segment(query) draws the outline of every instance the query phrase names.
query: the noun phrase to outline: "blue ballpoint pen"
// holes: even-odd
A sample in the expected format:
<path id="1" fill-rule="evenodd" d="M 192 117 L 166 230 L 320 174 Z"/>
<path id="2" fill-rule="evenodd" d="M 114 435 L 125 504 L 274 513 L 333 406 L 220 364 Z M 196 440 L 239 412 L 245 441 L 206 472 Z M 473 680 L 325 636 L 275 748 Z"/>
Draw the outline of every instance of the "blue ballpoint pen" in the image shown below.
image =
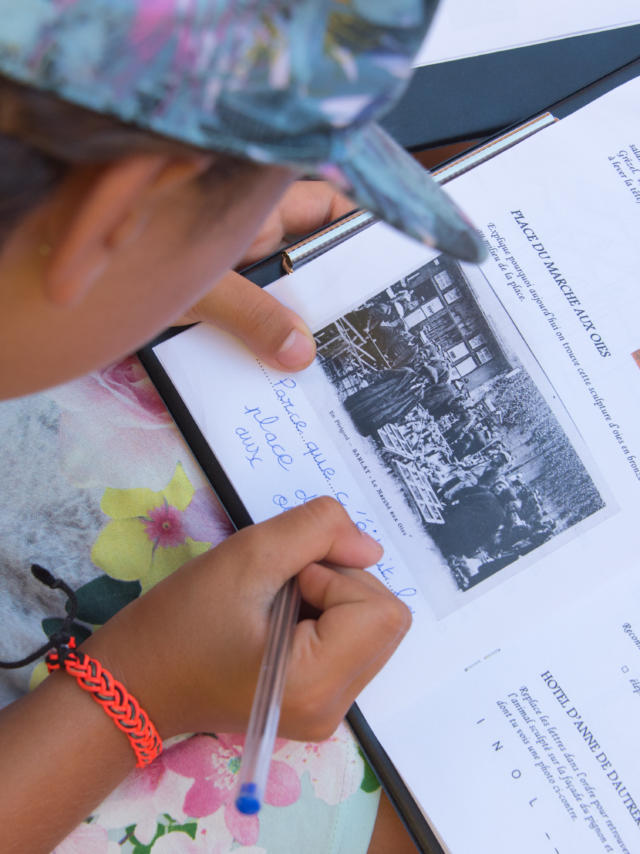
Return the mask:
<path id="1" fill-rule="evenodd" d="M 281 705 L 291 644 L 300 604 L 300 596 L 298 583 L 295 576 L 283 586 L 274 599 L 266 644 L 255 694 L 240 768 L 236 806 L 241 813 L 254 814 L 259 811 L 263 798 L 280 716 Z"/>

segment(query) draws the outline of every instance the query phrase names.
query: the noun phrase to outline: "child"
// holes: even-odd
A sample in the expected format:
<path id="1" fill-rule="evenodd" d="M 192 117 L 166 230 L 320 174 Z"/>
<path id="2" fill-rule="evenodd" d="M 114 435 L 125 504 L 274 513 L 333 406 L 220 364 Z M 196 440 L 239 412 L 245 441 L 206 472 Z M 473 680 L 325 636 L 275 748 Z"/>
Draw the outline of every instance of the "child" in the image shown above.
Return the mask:
<path id="1" fill-rule="evenodd" d="M 267 250 L 293 223 L 303 231 L 334 198 L 323 186 L 290 185 L 302 173 L 325 174 L 361 203 L 406 231 L 472 260 L 480 254 L 478 239 L 428 177 L 371 122 L 396 97 L 436 4 L 406 0 L 381 4 L 319 3 L 119 0 L 0 0 L 0 294 L 0 397 L 14 397 L 60 383 L 120 358 L 184 315 L 212 320 L 240 337 L 269 363 L 289 369 L 305 366 L 313 355 L 313 345 L 302 321 L 230 270 L 260 232 L 251 254 Z M 297 626 L 280 729 L 284 736 L 305 741 L 331 735 L 358 693 L 388 659 L 409 626 L 406 608 L 369 574 L 360 571 L 380 558 L 380 546 L 359 532 L 336 503 L 324 497 L 238 534 L 187 564 L 119 612 L 85 642 L 80 650 L 107 670 L 137 700 L 162 740 L 188 732 L 238 732 L 246 726 L 273 595 L 289 577 L 297 574 L 304 599 L 320 613 Z M 58 672 L 0 713 L 0 823 L 3 852 L 49 852 L 132 770 L 135 759 L 130 742 L 68 672 Z M 8 655 L 10 638 L 3 638 L 3 658 L 19 658 L 31 650 L 21 648 Z"/>

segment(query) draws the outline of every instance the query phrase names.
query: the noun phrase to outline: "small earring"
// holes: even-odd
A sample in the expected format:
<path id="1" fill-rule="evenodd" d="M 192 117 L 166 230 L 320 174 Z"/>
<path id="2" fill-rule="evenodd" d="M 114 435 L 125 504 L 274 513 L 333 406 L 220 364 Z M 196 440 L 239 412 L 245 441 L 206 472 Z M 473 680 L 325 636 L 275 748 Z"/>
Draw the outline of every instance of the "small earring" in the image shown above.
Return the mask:
<path id="1" fill-rule="evenodd" d="M 42 257 L 49 257 L 52 251 L 52 246 L 48 243 L 42 242 L 38 247 L 38 254 Z"/>

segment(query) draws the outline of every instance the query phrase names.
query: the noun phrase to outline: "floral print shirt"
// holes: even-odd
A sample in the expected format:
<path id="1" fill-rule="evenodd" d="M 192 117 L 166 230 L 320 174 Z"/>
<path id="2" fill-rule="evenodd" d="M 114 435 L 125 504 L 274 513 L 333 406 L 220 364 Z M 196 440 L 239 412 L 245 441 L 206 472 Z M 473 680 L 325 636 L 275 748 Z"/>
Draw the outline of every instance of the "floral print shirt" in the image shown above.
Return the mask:
<path id="1" fill-rule="evenodd" d="M 58 594 L 42 587 L 30 575 L 29 564 L 38 562 L 72 585 L 80 602 L 74 632 L 80 642 L 119 609 L 193 557 L 213 547 L 230 533 L 230 524 L 137 359 L 133 356 L 116 365 L 47 392 L 0 404 L 0 473 L 3 485 L 0 500 L 0 659 L 17 659 L 35 649 L 58 627 L 63 603 Z M 165 751 L 146 769 L 134 771 L 56 850 L 57 854 L 222 854 L 239 849 L 254 854 L 364 854 L 368 846 L 379 799 L 379 787 L 345 723 L 329 740 L 316 744 L 277 740 L 263 808 L 258 816 L 241 816 L 232 805 L 243 743 L 242 735 L 215 733 L 182 736 L 165 744 Z M 11 702 L 46 676 L 43 662 L 19 671 L 0 671 L 0 706 Z"/>

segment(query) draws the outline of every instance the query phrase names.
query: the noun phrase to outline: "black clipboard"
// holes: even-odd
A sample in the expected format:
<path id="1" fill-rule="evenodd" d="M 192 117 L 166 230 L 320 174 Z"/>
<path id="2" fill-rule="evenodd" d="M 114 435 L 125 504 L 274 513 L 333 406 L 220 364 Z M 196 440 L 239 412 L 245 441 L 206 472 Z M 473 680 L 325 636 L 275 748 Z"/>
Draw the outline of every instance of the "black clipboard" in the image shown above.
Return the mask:
<path id="1" fill-rule="evenodd" d="M 640 57 L 640 24 L 615 29 L 573 36 L 552 41 L 423 66 L 417 69 L 403 97 L 381 123 L 404 147 L 414 150 L 464 140 L 484 138 L 540 112 Z"/>
<path id="2" fill-rule="evenodd" d="M 252 519 L 209 445 L 197 426 L 154 352 L 156 345 L 189 327 L 169 329 L 140 351 L 139 357 L 233 524 L 238 528 L 251 524 Z M 553 123 L 569 115 L 603 94 L 640 75 L 640 58 L 556 104 L 539 114 L 443 165 L 433 173 L 443 184 L 495 156 Z M 380 783 L 393 804 L 419 851 L 429 854 L 446 854 L 435 833 L 384 749 L 356 704 L 350 710 L 347 719 Z M 326 251 L 376 221 L 372 215 L 356 211 L 243 271 L 244 275 L 262 287 Z"/>

